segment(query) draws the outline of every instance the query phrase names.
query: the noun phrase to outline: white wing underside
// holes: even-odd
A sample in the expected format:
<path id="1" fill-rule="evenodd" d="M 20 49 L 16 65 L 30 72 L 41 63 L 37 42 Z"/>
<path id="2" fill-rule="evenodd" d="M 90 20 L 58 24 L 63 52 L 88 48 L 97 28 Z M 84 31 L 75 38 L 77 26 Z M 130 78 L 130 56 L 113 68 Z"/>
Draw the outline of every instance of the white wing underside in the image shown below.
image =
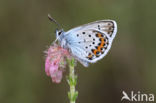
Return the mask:
<path id="1" fill-rule="evenodd" d="M 85 66 L 88 66 L 88 63 L 94 63 L 99 60 L 101 59 L 107 54 L 111 47 L 113 40 L 116 35 L 117 31 L 117 25 L 115 21 L 111 20 L 99 20 L 101 21 L 97 21 L 80 26 L 72 29 L 64 33 L 66 34 L 64 34 L 66 41 L 67 39 L 67 46 L 71 52 L 73 56 Z M 98 33 L 105 37 L 102 38 L 106 39 L 104 38 L 108 39 L 107 42 L 108 42 L 106 46 L 108 47 L 102 51 L 104 51 L 104 53 L 97 57 L 95 57 L 90 60 L 87 58 L 86 58 L 93 49 L 95 50 L 95 46 L 99 44 L 100 42 L 98 37 L 96 37 L 97 32 Z M 95 54 L 93 53 L 92 53 L 93 55 Z"/>

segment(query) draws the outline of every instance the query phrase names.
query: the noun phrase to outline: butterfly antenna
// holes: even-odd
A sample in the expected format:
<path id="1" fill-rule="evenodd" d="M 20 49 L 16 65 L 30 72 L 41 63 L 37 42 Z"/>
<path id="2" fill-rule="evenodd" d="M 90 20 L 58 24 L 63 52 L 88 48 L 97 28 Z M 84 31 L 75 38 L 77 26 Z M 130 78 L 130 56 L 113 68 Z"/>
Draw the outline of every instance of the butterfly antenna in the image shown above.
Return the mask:
<path id="1" fill-rule="evenodd" d="M 52 18 L 50 14 L 48 14 L 48 19 L 53 22 L 61 29 L 61 25 L 53 18 Z"/>

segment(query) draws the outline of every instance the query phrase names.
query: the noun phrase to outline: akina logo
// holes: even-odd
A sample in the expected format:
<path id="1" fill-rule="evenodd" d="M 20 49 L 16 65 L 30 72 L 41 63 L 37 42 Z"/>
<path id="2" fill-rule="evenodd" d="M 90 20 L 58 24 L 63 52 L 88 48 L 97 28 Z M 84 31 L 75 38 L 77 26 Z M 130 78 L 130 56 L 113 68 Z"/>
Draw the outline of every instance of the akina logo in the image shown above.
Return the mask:
<path id="1" fill-rule="evenodd" d="M 123 95 L 121 99 L 121 101 L 125 100 L 130 101 L 138 101 L 151 102 L 149 101 L 153 102 L 154 100 L 154 94 L 150 93 L 150 94 L 141 93 L 140 91 L 136 92 L 132 91 L 130 92 L 132 93 L 128 94 L 124 91 L 122 91 L 122 95 Z"/>

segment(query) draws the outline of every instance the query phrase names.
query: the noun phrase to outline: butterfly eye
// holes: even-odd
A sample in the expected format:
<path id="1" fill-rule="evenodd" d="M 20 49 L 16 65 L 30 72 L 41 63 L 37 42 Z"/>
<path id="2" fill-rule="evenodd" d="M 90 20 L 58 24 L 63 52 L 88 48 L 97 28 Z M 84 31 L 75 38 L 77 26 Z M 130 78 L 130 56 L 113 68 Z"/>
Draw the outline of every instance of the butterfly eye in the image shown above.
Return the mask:
<path id="1" fill-rule="evenodd" d="M 62 31 L 58 32 L 58 35 L 61 35 L 62 32 L 60 32 Z"/>

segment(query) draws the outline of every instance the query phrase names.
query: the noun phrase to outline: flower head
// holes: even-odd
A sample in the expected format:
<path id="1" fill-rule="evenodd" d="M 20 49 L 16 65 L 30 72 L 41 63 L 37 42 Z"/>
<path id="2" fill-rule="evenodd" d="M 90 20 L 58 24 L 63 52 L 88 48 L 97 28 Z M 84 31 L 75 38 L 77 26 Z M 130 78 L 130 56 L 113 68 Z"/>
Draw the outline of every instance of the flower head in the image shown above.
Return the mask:
<path id="1" fill-rule="evenodd" d="M 58 83 L 60 83 L 61 82 L 64 69 L 66 66 L 66 57 L 69 57 L 70 56 L 68 50 L 65 49 L 61 47 L 56 44 L 53 44 L 55 45 L 48 47 L 50 48 L 46 51 L 47 57 L 46 55 L 45 66 L 45 71 L 48 77 L 49 76 L 51 77 L 53 82 Z"/>

